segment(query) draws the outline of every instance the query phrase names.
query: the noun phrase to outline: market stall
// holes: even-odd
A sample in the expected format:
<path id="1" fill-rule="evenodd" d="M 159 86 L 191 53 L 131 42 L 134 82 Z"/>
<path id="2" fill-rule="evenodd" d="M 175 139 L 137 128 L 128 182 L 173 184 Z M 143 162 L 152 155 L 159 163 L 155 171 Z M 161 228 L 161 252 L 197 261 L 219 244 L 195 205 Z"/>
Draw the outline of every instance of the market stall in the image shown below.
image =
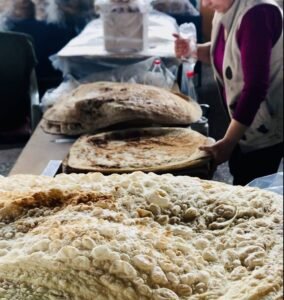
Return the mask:
<path id="1" fill-rule="evenodd" d="M 103 18 L 89 24 L 82 34 L 68 44 L 54 59 L 54 63 L 69 79 L 35 105 L 44 115 L 8 177 L 0 177 L 0 299 L 31 300 L 208 300 L 280 300 L 283 296 L 283 197 L 274 192 L 248 186 L 235 186 L 211 180 L 217 158 L 221 160 L 212 149 L 220 147 L 226 138 L 218 142 L 209 137 L 201 105 L 187 93 L 182 94 L 177 84 L 173 68 L 178 61 L 175 57 L 171 23 L 160 15 L 148 15 L 142 0 L 96 0 Z M 279 122 L 273 122 L 275 132 L 271 133 L 265 126 L 269 113 L 263 100 L 253 131 L 242 131 L 244 126 L 232 120 L 233 132 L 239 134 L 240 146 L 249 146 L 252 139 L 258 145 L 260 135 L 266 134 L 277 142 Z M 228 108 L 233 110 L 238 91 L 231 81 L 240 65 L 234 59 L 234 69 L 224 64 L 231 104 Z M 192 68 L 185 79 L 192 80 L 193 66 L 197 59 L 197 46 L 195 42 L 191 56 L 181 58 Z M 232 144 L 234 136 L 228 129 L 229 140 Z M 245 2 L 236 0 L 238 10 Z M 268 100 L 276 98 L 273 89 Z M 161 27 L 170 29 L 161 34 Z"/>

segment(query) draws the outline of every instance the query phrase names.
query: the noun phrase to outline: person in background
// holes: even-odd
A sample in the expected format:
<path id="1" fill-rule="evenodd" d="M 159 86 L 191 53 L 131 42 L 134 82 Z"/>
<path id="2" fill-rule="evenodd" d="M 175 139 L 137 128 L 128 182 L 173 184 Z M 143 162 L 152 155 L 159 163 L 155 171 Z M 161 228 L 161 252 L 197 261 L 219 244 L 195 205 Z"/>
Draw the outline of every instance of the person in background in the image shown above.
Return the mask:
<path id="1" fill-rule="evenodd" d="M 4 10 L 5 11 L 7 3 L 8 0 L 0 0 L 0 12 L 1 14 Z"/>
<path id="2" fill-rule="evenodd" d="M 49 0 L 47 7 L 47 13 L 46 22 L 56 24 L 63 28 L 70 31 L 74 34 L 79 34 L 90 21 L 95 18 L 94 5 L 94 1 L 90 0 Z"/>
<path id="3" fill-rule="evenodd" d="M 40 21 L 46 21 L 47 17 L 47 10 L 48 0 L 32 0 L 35 5 L 35 18 Z"/>
<path id="4" fill-rule="evenodd" d="M 23 20 L 32 19 L 34 15 L 35 11 L 35 9 L 34 4 L 30 1 L 20 0 L 14 1 L 7 1 L 1 13 L 1 19 L 0 28 L 1 30 L 5 30 L 5 29 L 9 30 L 12 22 L 15 22 Z"/>
<path id="5" fill-rule="evenodd" d="M 5 30 L 24 33 L 32 36 L 36 55 L 38 62 L 36 69 L 36 74 L 38 79 L 39 91 L 41 96 L 49 89 L 58 86 L 62 80 L 62 74 L 54 69 L 49 58 L 52 55 L 56 53 L 66 45 L 70 40 L 76 36 L 76 33 L 70 31 L 53 24 L 48 24 L 44 21 L 37 20 L 35 13 L 36 12 L 35 5 L 32 0 L 11 0 L 4 14 L 2 26 L 2 30 Z"/>
<path id="6" fill-rule="evenodd" d="M 8 22 L 15 22 L 25 20 L 29 20 L 34 19 L 35 15 L 35 7 L 34 3 L 30 0 L 11 0 L 7 5 L 7 16 Z"/>
<path id="7" fill-rule="evenodd" d="M 215 11 L 212 27 L 211 42 L 198 45 L 197 57 L 200 61 L 211 64 L 223 99 L 228 112 L 231 117 L 231 121 L 224 137 L 211 146 L 200 148 L 212 155 L 217 165 L 229 160 L 230 171 L 234 179 L 233 183 L 237 185 L 245 185 L 254 179 L 277 172 L 280 163 L 283 156 L 283 18 L 282 11 L 275 1 L 271 0 L 202 0 L 203 5 Z M 175 50 L 177 57 L 189 57 L 191 53 L 188 41 L 176 35 Z"/>

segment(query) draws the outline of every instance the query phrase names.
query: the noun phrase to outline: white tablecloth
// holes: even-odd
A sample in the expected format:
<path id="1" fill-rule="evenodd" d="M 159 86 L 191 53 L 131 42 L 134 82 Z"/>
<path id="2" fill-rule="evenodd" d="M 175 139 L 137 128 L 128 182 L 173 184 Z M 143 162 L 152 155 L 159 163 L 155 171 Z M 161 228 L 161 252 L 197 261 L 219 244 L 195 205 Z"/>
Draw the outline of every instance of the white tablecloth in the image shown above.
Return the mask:
<path id="1" fill-rule="evenodd" d="M 120 58 L 144 58 L 156 56 L 167 58 L 171 58 L 175 57 L 174 48 L 174 39 L 172 34 L 178 32 L 178 28 L 175 19 L 165 14 L 159 13 L 153 13 L 149 15 L 148 38 L 147 48 L 140 52 L 122 54 L 120 53 L 112 53 L 105 51 L 104 45 L 102 19 L 97 19 L 90 22 L 82 32 L 82 33 L 70 41 L 57 55 L 57 57 L 62 58 L 81 56 L 87 57 Z"/>

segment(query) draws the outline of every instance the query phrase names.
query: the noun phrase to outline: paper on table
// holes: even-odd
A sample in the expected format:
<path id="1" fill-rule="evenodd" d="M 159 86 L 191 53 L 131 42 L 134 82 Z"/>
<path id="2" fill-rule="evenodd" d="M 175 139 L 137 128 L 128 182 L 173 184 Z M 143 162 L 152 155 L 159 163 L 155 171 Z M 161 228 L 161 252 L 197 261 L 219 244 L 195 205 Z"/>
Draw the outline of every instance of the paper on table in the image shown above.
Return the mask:
<path id="1" fill-rule="evenodd" d="M 60 160 L 50 160 L 46 167 L 41 174 L 41 175 L 45 176 L 54 177 L 57 173 L 60 167 L 61 167 L 62 161 Z"/>

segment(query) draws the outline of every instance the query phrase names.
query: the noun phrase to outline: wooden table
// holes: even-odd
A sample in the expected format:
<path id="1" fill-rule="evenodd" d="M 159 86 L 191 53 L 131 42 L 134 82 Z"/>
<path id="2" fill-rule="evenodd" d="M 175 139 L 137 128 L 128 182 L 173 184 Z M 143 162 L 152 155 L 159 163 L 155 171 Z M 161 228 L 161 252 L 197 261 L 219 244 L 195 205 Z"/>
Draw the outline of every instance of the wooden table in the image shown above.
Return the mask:
<path id="1" fill-rule="evenodd" d="M 55 143 L 55 140 L 60 139 L 66 139 L 65 136 L 46 134 L 41 128 L 39 123 L 33 134 L 20 155 L 14 166 L 8 175 L 21 174 L 29 174 L 40 175 L 44 170 L 50 161 L 51 160 L 63 160 L 68 153 L 69 149 L 73 142 L 63 143 Z"/>

